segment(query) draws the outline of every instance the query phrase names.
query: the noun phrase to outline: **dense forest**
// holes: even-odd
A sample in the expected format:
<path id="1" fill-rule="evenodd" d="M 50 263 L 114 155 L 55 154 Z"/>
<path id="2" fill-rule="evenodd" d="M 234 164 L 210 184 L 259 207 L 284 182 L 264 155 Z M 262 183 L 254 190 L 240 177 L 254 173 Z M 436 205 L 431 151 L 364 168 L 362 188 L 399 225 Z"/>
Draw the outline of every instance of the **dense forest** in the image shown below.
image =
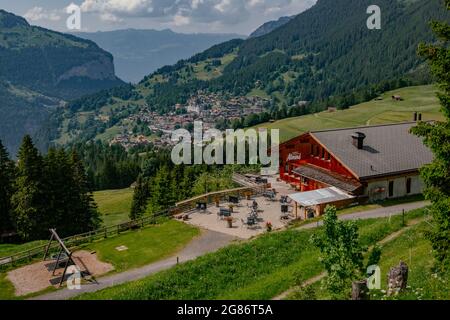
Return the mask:
<path id="1" fill-rule="evenodd" d="M 68 153 L 62 149 L 52 149 L 44 156 L 40 154 L 29 136 L 25 136 L 19 149 L 17 165 L 9 159 L 9 155 L 0 141 L 0 234 L 11 233 L 16 234 L 24 241 L 44 239 L 48 238 L 49 228 L 57 228 L 60 235 L 64 237 L 70 235 L 86 232 L 97 228 L 101 221 L 89 187 L 86 171 L 78 155 L 74 152 Z"/>

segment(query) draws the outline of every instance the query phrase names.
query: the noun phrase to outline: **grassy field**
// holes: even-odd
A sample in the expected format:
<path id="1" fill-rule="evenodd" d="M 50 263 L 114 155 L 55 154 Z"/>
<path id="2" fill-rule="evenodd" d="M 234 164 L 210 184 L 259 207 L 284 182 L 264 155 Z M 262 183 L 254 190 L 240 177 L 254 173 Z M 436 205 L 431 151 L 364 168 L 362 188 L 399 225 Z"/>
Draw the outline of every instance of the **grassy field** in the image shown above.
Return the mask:
<path id="1" fill-rule="evenodd" d="M 182 248 L 195 237 L 200 234 L 199 229 L 177 221 L 169 220 L 158 225 L 149 227 L 135 231 L 132 231 L 116 237 L 89 244 L 80 248 L 92 251 L 96 251 L 101 261 L 110 263 L 115 267 L 115 271 L 119 272 L 138 267 L 160 260 L 173 254 Z M 126 246 L 128 250 L 119 252 L 115 249 L 120 246 Z"/>
<path id="2" fill-rule="evenodd" d="M 280 129 L 280 137 L 283 142 L 307 131 L 351 127 L 408 121 L 412 121 L 414 112 L 422 112 L 423 116 L 423 120 L 437 120 L 442 119 L 438 100 L 435 95 L 436 89 L 433 85 L 427 86 L 420 86 L 403 88 L 384 93 L 380 101 L 371 101 L 354 106 L 349 109 L 331 113 L 325 112 L 277 121 L 270 124 L 264 124 L 257 126 L 272 129 Z M 391 97 L 394 95 L 400 95 L 403 99 L 403 101 L 394 102 Z"/>
<path id="3" fill-rule="evenodd" d="M 310 235 L 318 230 L 298 231 L 297 229 L 263 235 L 252 241 L 229 246 L 217 252 L 199 258 L 142 280 L 121 285 L 91 294 L 82 295 L 79 299 L 175 299 L 269 299 L 288 289 L 297 283 L 319 274 L 323 271 L 318 258 L 318 252 L 309 242 Z M 392 233 L 402 228 L 401 217 L 393 217 L 389 219 L 376 219 L 359 221 L 361 242 L 366 245 L 374 244 Z M 413 219 L 423 215 L 423 210 L 417 210 L 407 215 L 407 219 Z"/>
<path id="4" fill-rule="evenodd" d="M 109 226 L 118 224 L 129 221 L 128 217 L 131 207 L 132 200 L 133 194 L 133 189 L 127 188 L 128 189 L 114 190 L 110 190 L 94 192 L 94 199 L 98 206 L 100 212 L 102 216 L 104 226 Z"/>
<path id="5" fill-rule="evenodd" d="M 150 264 L 157 261 L 173 255 L 189 243 L 192 239 L 200 234 L 200 230 L 196 228 L 180 222 L 172 220 L 168 220 L 160 224 L 135 231 L 131 231 L 115 237 L 84 245 L 80 249 L 96 252 L 100 260 L 106 262 L 110 263 L 115 267 L 114 272 L 120 272 Z M 27 297 L 16 297 L 14 293 L 14 288 L 10 281 L 6 279 L 6 272 L 0 273 L 0 300 L 22 299 Z M 119 252 L 115 249 L 120 246 L 126 246 L 128 250 Z M 44 291 L 54 290 L 52 287 Z"/>
<path id="6" fill-rule="evenodd" d="M 398 237 L 387 243 L 382 248 L 382 253 L 379 265 L 381 270 L 381 280 L 382 290 L 371 291 L 371 300 L 399 299 L 400 300 L 450 300 L 450 273 L 443 273 L 439 274 L 433 271 L 433 262 L 430 243 L 424 238 L 424 232 L 428 226 L 426 222 L 421 222 L 423 223 L 413 226 Z M 405 292 L 396 297 L 386 297 L 387 283 L 386 277 L 391 267 L 398 265 L 401 260 L 405 262 L 409 265 L 408 282 L 408 287 Z M 313 292 L 314 297 L 319 300 L 328 300 L 332 297 L 321 284 L 322 283 L 318 282 L 310 286 L 309 290 L 303 290 Z M 301 292 L 294 292 L 287 298 L 291 300 L 301 300 L 305 298 Z"/>
<path id="7" fill-rule="evenodd" d="M 0 258 L 2 257 L 6 257 L 20 252 L 28 250 L 47 243 L 47 241 L 33 241 L 28 243 L 20 244 L 0 244 Z"/>

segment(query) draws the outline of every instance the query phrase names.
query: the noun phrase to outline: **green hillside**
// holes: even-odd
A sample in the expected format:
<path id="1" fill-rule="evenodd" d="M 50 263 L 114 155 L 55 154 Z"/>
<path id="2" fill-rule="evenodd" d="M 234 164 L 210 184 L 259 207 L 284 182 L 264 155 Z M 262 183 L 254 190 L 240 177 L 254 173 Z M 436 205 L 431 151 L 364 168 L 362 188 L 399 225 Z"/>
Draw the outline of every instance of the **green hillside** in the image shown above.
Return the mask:
<path id="1" fill-rule="evenodd" d="M 223 94 L 228 97 L 259 96 L 272 100 L 263 119 L 278 119 L 321 111 L 329 105 L 345 108 L 374 98 L 383 92 L 405 86 L 426 84 L 432 82 L 426 66 L 416 53 L 419 42 L 431 42 L 435 40 L 427 21 L 450 19 L 440 0 L 395 1 L 381 0 L 377 4 L 383 8 L 383 26 L 381 30 L 368 30 L 366 8 L 373 3 L 369 0 L 320 0 L 313 7 L 298 15 L 281 27 L 265 35 L 245 40 L 236 39 L 215 46 L 189 59 L 180 61 L 174 65 L 164 67 L 147 76 L 138 85 L 128 89 L 134 93 L 131 98 L 113 91 L 105 91 L 71 103 L 69 112 L 59 116 L 62 120 L 57 142 L 64 143 L 79 139 L 109 138 L 121 128 L 134 129 L 134 125 L 122 121 L 143 106 L 148 106 L 150 110 L 164 114 L 175 109 L 176 104 L 184 104 L 200 91 Z M 107 114 L 114 110 L 114 121 L 104 122 L 97 118 Z M 89 112 L 89 124 L 83 126 L 81 113 Z M 138 133 L 146 134 L 143 129 L 137 128 Z"/>
<path id="2" fill-rule="evenodd" d="M 194 300 L 217 299 L 234 299 L 253 300 L 270 299 L 287 290 L 299 282 L 309 279 L 322 273 L 322 266 L 318 258 L 318 250 L 309 242 L 310 236 L 318 230 L 299 231 L 294 229 L 282 232 L 268 233 L 250 241 L 228 246 L 214 253 L 206 255 L 143 279 L 109 288 L 93 293 L 81 295 L 78 299 L 133 300 L 160 300 L 165 299 L 174 300 L 181 299 Z M 390 218 L 363 220 L 356 221 L 359 227 L 360 240 L 363 245 L 373 245 L 393 233 L 403 228 L 401 215 Z M 423 216 L 423 210 L 415 210 L 406 216 L 407 221 Z"/>
<path id="3" fill-rule="evenodd" d="M 279 129 L 281 141 L 285 141 L 301 134 L 309 131 L 360 126 L 381 124 L 408 121 L 413 121 L 413 112 L 419 112 L 423 114 L 423 120 L 439 120 L 443 118 L 440 112 L 440 107 L 439 102 L 436 96 L 436 88 L 431 85 L 424 86 L 408 87 L 387 92 L 380 96 L 381 100 L 376 99 L 368 102 L 357 105 L 345 110 L 340 110 L 333 112 L 324 111 L 324 112 L 299 117 L 286 119 L 270 123 L 263 124 L 258 126 L 270 129 Z M 403 101 L 392 101 L 392 95 L 398 95 L 402 97 Z"/>
<path id="4" fill-rule="evenodd" d="M 39 147 L 44 150 L 53 138 L 51 129 L 58 124 L 49 122 L 49 116 L 53 110 L 61 107 L 63 100 L 75 99 L 87 94 L 122 84 L 123 82 L 115 76 L 112 55 L 98 47 L 95 43 L 65 34 L 30 25 L 25 19 L 0 9 L 0 102 L 0 138 L 14 157 L 19 143 L 25 134 L 31 134 L 34 138 L 38 138 Z"/>

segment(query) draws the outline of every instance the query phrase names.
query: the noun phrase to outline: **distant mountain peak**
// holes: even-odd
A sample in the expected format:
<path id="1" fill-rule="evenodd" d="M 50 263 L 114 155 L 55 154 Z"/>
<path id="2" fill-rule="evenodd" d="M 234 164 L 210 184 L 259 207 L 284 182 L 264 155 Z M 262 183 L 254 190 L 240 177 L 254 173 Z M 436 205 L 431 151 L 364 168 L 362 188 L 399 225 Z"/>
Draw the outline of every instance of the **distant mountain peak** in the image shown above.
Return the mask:
<path id="1" fill-rule="evenodd" d="M 12 28 L 18 26 L 30 26 L 28 22 L 22 17 L 16 15 L 12 13 L 6 11 L 2 9 L 0 9 L 0 28 Z"/>
<path id="2" fill-rule="evenodd" d="M 286 24 L 292 20 L 296 16 L 285 16 L 287 17 L 282 17 L 277 20 L 266 22 L 252 33 L 251 33 L 249 37 L 251 38 L 258 37 L 265 35 Z"/>

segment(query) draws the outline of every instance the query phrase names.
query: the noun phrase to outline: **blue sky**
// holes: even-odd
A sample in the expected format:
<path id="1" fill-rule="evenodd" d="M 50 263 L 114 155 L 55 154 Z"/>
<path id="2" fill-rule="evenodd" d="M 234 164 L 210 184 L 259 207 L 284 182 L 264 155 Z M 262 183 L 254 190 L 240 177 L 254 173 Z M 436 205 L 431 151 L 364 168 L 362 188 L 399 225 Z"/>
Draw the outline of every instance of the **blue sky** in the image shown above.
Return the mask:
<path id="1" fill-rule="evenodd" d="M 66 20 L 68 16 L 64 9 L 72 3 L 80 6 L 82 10 L 82 30 L 90 32 L 130 28 L 153 29 L 162 29 L 169 28 L 175 31 L 188 33 L 195 32 L 212 32 L 248 34 L 266 21 L 277 19 L 282 16 L 297 14 L 312 6 L 317 0 L 75 0 L 71 1 L 61 0 L 35 0 L 31 1 L 19 0 L 0 0 L 0 8 L 26 17 L 30 24 L 37 25 L 60 31 L 66 31 Z"/>

